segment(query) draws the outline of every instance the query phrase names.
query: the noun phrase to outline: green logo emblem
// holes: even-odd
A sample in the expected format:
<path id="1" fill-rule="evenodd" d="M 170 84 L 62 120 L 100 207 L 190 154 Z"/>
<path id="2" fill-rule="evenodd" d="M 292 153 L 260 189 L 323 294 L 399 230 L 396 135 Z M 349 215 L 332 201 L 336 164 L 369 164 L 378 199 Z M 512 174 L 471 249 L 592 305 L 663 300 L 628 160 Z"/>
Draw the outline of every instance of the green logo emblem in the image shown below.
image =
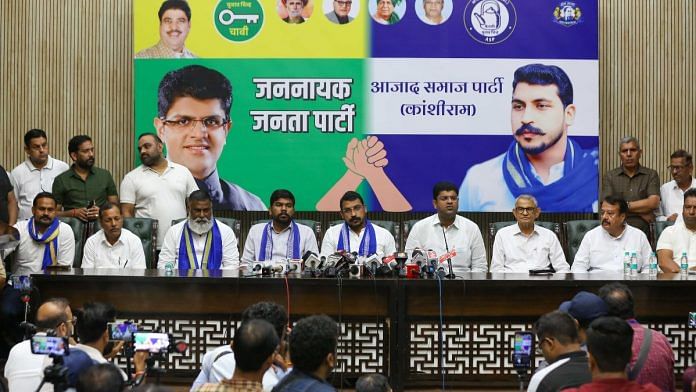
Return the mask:
<path id="1" fill-rule="evenodd" d="M 258 0 L 221 0 L 215 9 L 214 16 L 215 25 L 219 33 L 228 40 L 234 42 L 242 42 L 247 41 L 255 37 L 260 31 L 263 25 L 264 19 L 264 14 L 263 9 Z"/>

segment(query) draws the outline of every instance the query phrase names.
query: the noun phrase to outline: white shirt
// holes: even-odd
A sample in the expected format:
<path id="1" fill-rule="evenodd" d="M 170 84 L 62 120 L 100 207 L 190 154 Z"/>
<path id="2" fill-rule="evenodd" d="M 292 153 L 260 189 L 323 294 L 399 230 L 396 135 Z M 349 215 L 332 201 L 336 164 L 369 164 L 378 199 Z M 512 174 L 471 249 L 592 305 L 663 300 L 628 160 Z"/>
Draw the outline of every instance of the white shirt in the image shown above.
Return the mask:
<path id="1" fill-rule="evenodd" d="M 157 249 L 161 249 L 165 234 L 170 227 L 173 220 L 184 218 L 187 216 L 185 201 L 191 192 L 199 189 L 190 171 L 185 167 L 179 164 L 167 161 L 169 165 L 162 174 L 147 166 L 141 165 L 125 175 L 120 187 L 120 203 L 134 204 L 135 211 L 134 216 L 139 217 L 152 218 L 158 220 Z"/>
<path id="2" fill-rule="evenodd" d="M 44 368 L 52 363 L 52 359 L 46 355 L 33 354 L 31 351 L 31 340 L 25 340 L 12 347 L 4 370 L 4 375 L 8 382 L 9 391 L 13 392 L 30 391 L 36 391 L 43 377 Z M 49 383 L 45 383 L 41 390 L 42 392 L 53 391 L 53 386 Z"/>
<path id="3" fill-rule="evenodd" d="M 157 268 L 164 269 L 167 262 L 173 262 L 175 270 L 178 266 L 179 247 L 184 226 L 188 220 L 184 220 L 172 226 L 165 235 L 161 252 L 159 258 Z M 237 239 L 232 229 L 228 226 L 221 222 L 216 220 L 220 232 L 223 249 L 222 256 L 221 269 L 234 269 L 239 268 L 239 253 Z M 200 235 L 192 231 L 191 232 L 197 259 L 200 263 L 203 257 L 207 233 Z M 194 269 L 194 262 L 190 259 L 191 269 Z"/>
<path id="4" fill-rule="evenodd" d="M 68 170 L 70 166 L 64 162 L 48 156 L 47 163 L 43 168 L 39 169 L 34 166 L 28 158 L 24 162 L 13 169 L 11 173 L 11 178 L 13 182 L 15 195 L 18 203 L 19 209 L 18 220 L 24 220 L 32 217 L 31 209 L 35 196 L 42 191 L 52 192 L 52 186 L 55 178 L 60 174 Z"/>
<path id="5" fill-rule="evenodd" d="M 551 230 L 535 225 L 534 230 L 529 237 L 523 234 L 517 223 L 507 227 L 501 228 L 496 234 L 492 251 L 492 259 L 489 272 L 521 272 L 525 273 L 533 269 L 546 269 L 551 264 L 557 272 L 570 272 L 570 267 L 566 260 L 558 238 Z"/>
<path id="6" fill-rule="evenodd" d="M 488 268 L 484 244 L 480 230 L 475 223 L 461 216 L 457 215 L 453 224 L 445 230 L 441 224 L 437 214 L 416 222 L 410 232 L 405 247 L 405 251 L 410 254 L 416 247 L 426 250 L 431 249 L 436 252 L 438 256 L 445 254 L 452 250 L 456 251 L 456 255 L 452 258 L 453 273 L 464 272 L 487 272 Z"/>
<path id="7" fill-rule="evenodd" d="M 261 241 L 264 230 L 267 223 L 260 223 L 251 227 L 247 236 L 241 261 L 242 267 L 249 267 L 250 264 L 258 260 L 261 248 Z M 287 260 L 287 244 L 291 234 L 292 225 L 290 225 L 279 234 L 272 229 L 270 241 L 272 241 L 272 252 L 271 256 L 266 255 L 266 261 L 283 261 Z M 298 222 L 297 224 L 300 236 L 300 250 L 299 254 L 301 258 L 307 251 L 319 253 L 315 234 L 311 228 Z"/>
<path id="8" fill-rule="evenodd" d="M 647 272 L 649 260 L 652 250 L 645 234 L 640 230 L 626 224 L 624 232 L 617 237 L 613 237 L 600 225 L 587 232 L 582 241 L 571 267 L 571 272 L 589 272 L 597 270 L 606 271 L 623 271 L 623 260 L 625 251 L 637 253 L 639 271 Z"/>
<path id="9" fill-rule="evenodd" d="M 111 268 L 146 269 L 146 263 L 143 247 L 140 238 L 123 227 L 119 238 L 112 246 L 107 240 L 103 230 L 99 231 L 87 239 L 84 246 L 84 251 L 81 268 Z"/>
<path id="10" fill-rule="evenodd" d="M 12 273 L 16 275 L 27 275 L 40 272 L 42 268 L 45 244 L 36 242 L 29 236 L 28 227 L 29 220 L 24 220 L 16 223 L 14 227 L 19 231 L 20 239 L 16 252 L 16 259 L 13 265 L 13 269 Z M 70 226 L 64 222 L 59 222 L 58 247 L 57 264 L 61 265 L 72 266 L 74 260 L 75 248 L 75 241 L 73 232 Z"/>
<path id="11" fill-rule="evenodd" d="M 658 250 L 665 249 L 672 250 L 673 254 L 673 261 L 678 265 L 680 265 L 681 252 L 686 251 L 689 264 L 689 267 L 696 266 L 696 232 L 689 230 L 683 222 L 675 222 L 675 224 L 664 229 L 658 240 L 656 248 Z"/>
<path id="12" fill-rule="evenodd" d="M 193 391 L 198 387 L 206 383 L 211 383 L 218 384 L 223 380 L 232 378 L 236 365 L 234 354 L 229 344 L 215 348 L 214 350 L 206 352 L 203 357 L 201 366 L 201 370 L 192 385 L 191 391 Z M 270 392 L 285 374 L 278 368 L 279 374 L 277 374 L 275 366 L 271 366 L 264 374 L 262 379 L 263 391 Z"/>
<path id="13" fill-rule="evenodd" d="M 502 168 L 506 152 L 489 160 L 473 166 L 469 169 L 459 189 L 459 211 L 506 212 L 512 210 L 515 204 L 515 198 L 505 183 Z M 545 181 L 538 175 L 533 166 L 531 168 L 533 176 L 545 185 L 551 184 L 563 177 L 564 163 L 563 161 L 551 166 L 549 170 L 549 176 Z"/>
<path id="14" fill-rule="evenodd" d="M 387 255 L 393 254 L 396 250 L 395 239 L 389 231 L 373 223 L 376 240 L 376 249 L 377 255 L 380 259 Z M 337 251 L 338 244 L 344 224 L 343 223 L 332 226 L 328 229 L 323 237 L 322 244 L 321 255 L 325 256 L 329 256 Z M 351 251 L 359 252 L 361 242 L 367 230 L 364 227 L 358 234 L 349 228 L 349 246 Z"/>
<path id="15" fill-rule="evenodd" d="M 99 350 L 90 346 L 83 344 L 77 344 L 74 349 L 82 351 L 88 355 L 91 359 L 99 364 L 107 363 L 111 363 L 105 358 Z M 127 381 L 127 376 L 123 370 L 120 367 L 116 366 L 125 381 Z"/>
<path id="16" fill-rule="evenodd" d="M 559 360 L 558 360 L 534 373 L 532 377 L 529 382 L 527 392 L 536 392 L 539 386 L 545 377 L 551 372 L 562 365 L 570 361 L 570 358 L 564 358 Z"/>
<path id="17" fill-rule="evenodd" d="M 658 221 L 665 221 L 667 217 L 675 213 L 678 215 L 677 221 L 683 221 L 682 212 L 683 214 L 684 192 L 677 184 L 675 180 L 673 180 L 664 184 L 660 187 L 660 196 L 661 198 L 659 208 L 655 213 Z M 690 188 L 696 188 L 696 178 L 692 177 L 692 180 Z"/>

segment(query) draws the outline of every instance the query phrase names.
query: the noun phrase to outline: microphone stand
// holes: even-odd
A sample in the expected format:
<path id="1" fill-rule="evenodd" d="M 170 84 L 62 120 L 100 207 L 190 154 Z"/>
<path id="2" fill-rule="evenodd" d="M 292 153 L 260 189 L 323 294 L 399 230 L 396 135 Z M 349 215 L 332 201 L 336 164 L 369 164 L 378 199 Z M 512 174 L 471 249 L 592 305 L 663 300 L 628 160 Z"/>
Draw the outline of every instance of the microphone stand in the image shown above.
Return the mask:
<path id="1" fill-rule="evenodd" d="M 31 338 L 32 332 L 30 327 L 30 323 L 28 323 L 28 317 L 30 310 L 30 300 L 31 302 L 30 291 L 25 293 L 21 294 L 20 299 L 24 303 L 25 307 L 24 316 L 24 322 L 22 323 L 24 326 L 24 339 L 26 340 Z"/>
<path id="2" fill-rule="evenodd" d="M 451 279 L 455 279 L 456 275 L 454 274 L 452 264 L 451 257 L 447 257 L 448 269 L 448 274 L 444 276 L 446 277 L 444 278 Z M 444 226 L 441 224 L 446 251 L 449 254 L 449 250 Z"/>

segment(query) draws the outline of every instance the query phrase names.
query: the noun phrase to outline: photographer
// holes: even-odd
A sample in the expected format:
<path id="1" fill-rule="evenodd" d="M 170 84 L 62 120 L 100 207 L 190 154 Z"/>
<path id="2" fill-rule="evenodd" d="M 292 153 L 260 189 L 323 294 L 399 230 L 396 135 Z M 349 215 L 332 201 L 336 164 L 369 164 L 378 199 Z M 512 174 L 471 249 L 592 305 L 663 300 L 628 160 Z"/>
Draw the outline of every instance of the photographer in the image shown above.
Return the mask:
<path id="1" fill-rule="evenodd" d="M 31 350 L 31 340 L 25 340 L 14 346 L 11 350 L 5 368 L 4 374 L 8 381 L 9 391 L 35 391 L 43 379 L 44 369 L 52 363 L 50 356 L 33 354 Z M 38 332 L 52 331 L 58 337 L 70 337 L 73 333 L 75 320 L 67 300 L 63 298 L 51 298 L 45 302 L 38 308 L 36 318 L 36 325 Z M 91 360 L 82 352 L 74 352 L 65 357 L 65 365 L 68 369 L 68 375 L 72 385 L 82 367 L 92 365 Z M 46 386 L 41 390 L 49 390 L 50 386 Z M 69 342 L 74 343 L 71 337 Z"/>
<path id="2" fill-rule="evenodd" d="M 77 331 L 80 342 L 75 348 L 75 351 L 80 350 L 84 352 L 88 355 L 97 363 L 107 363 L 120 352 L 124 345 L 123 341 L 116 342 L 113 347 L 109 344 L 108 323 L 114 321 L 116 314 L 116 310 L 110 304 L 95 302 L 87 302 L 78 314 Z M 134 356 L 134 363 L 137 376 L 144 373 L 146 369 L 146 360 L 150 354 L 146 351 L 137 351 Z M 128 379 L 125 373 L 119 369 L 124 380 Z"/>

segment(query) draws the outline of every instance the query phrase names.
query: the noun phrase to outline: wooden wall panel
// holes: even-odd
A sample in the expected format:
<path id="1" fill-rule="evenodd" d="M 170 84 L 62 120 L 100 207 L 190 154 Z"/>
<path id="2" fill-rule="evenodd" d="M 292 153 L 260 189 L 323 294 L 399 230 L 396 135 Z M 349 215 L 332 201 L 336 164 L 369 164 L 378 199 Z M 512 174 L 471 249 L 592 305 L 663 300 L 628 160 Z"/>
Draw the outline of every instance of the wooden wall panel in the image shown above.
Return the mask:
<path id="1" fill-rule="evenodd" d="M 131 0 L 1 0 L 0 7 L 3 22 L 0 26 L 0 129 L 3 135 L 1 164 L 9 170 L 24 159 L 21 137 L 30 127 L 40 127 L 49 132 L 53 155 L 69 162 L 66 143 L 72 135 L 82 131 L 94 137 L 97 149 L 97 164 L 110 170 L 118 183 L 131 168 L 134 157 L 133 140 L 132 33 Z M 603 171 L 618 165 L 618 140 L 625 135 L 635 135 L 641 139 L 644 148 L 643 163 L 657 169 L 664 181 L 670 177 L 666 168 L 670 152 L 678 147 L 696 152 L 696 0 L 600 0 L 600 105 L 601 167 Z"/>

